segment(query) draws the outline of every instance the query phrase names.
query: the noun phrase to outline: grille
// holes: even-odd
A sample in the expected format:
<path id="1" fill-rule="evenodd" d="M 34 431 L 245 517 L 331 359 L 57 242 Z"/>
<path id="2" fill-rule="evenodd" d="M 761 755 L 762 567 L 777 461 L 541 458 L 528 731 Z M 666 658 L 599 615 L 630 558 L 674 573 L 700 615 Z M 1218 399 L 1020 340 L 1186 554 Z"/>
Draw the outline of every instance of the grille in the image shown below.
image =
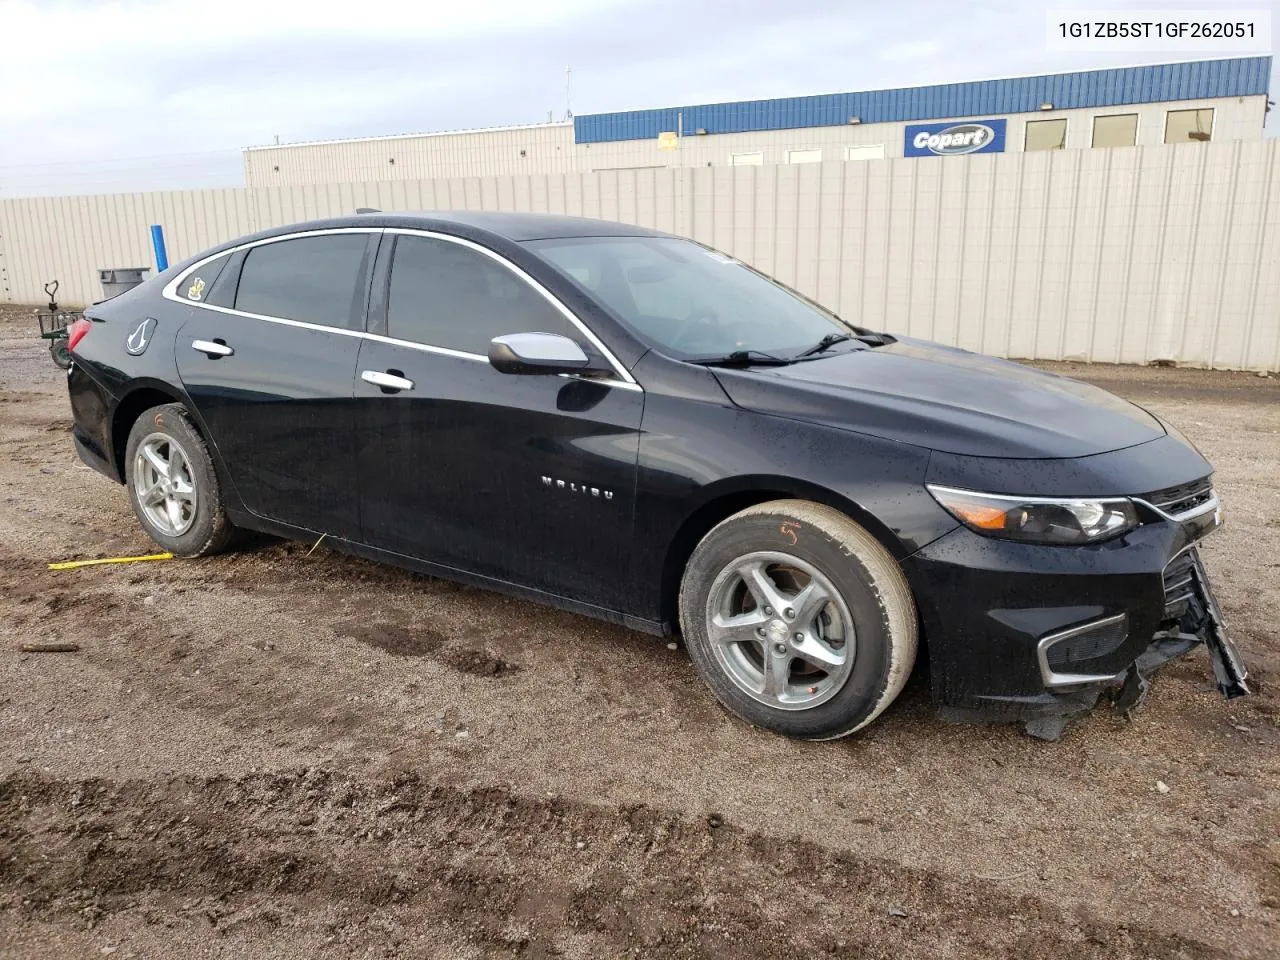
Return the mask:
<path id="1" fill-rule="evenodd" d="M 1143 499 L 1165 512 L 1176 515 L 1186 512 L 1209 501 L 1213 495 L 1212 478 L 1204 478 L 1199 480 L 1165 489 L 1144 495 Z"/>
<path id="2" fill-rule="evenodd" d="M 1046 650 L 1046 659 L 1051 669 L 1057 672 L 1065 672 L 1081 663 L 1104 657 L 1118 649 L 1126 639 L 1129 625 L 1127 617 L 1060 640 Z"/>
<path id="3" fill-rule="evenodd" d="M 1195 592 L 1194 573 L 1195 550 L 1187 550 L 1173 559 L 1164 570 L 1163 578 L 1165 610 L 1164 615 L 1165 619 L 1179 619 L 1185 610 L 1185 603 L 1192 598 Z"/>

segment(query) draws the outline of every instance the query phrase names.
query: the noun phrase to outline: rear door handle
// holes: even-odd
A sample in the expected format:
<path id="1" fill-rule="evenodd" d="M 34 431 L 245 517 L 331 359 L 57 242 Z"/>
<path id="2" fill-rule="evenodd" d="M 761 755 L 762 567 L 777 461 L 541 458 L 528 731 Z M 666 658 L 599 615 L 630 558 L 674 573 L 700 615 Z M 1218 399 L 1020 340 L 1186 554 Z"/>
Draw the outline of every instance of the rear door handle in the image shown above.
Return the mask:
<path id="1" fill-rule="evenodd" d="M 360 377 L 366 382 L 379 387 L 386 393 L 396 392 L 414 389 L 414 381 L 402 376 L 399 371 L 381 371 L 363 370 Z"/>
<path id="2" fill-rule="evenodd" d="M 203 353 L 212 358 L 218 358 L 234 355 L 234 349 L 220 340 L 211 341 L 198 339 L 192 341 L 192 348 Z"/>

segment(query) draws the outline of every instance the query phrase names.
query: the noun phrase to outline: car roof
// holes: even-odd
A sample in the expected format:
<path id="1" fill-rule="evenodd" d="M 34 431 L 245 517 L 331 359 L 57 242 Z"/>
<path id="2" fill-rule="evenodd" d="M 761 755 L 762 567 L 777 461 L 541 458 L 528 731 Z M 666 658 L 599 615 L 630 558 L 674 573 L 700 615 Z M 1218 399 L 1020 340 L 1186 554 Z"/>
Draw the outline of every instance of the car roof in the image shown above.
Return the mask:
<path id="1" fill-rule="evenodd" d="M 399 213 L 375 212 L 291 224 L 262 231 L 251 238 L 240 238 L 234 243 L 304 231 L 348 227 L 397 227 L 429 230 L 476 239 L 487 238 L 518 242 L 539 239 L 614 236 L 656 236 L 667 237 L 672 235 L 644 227 L 605 220 L 547 214 L 470 211 L 427 211 Z"/>

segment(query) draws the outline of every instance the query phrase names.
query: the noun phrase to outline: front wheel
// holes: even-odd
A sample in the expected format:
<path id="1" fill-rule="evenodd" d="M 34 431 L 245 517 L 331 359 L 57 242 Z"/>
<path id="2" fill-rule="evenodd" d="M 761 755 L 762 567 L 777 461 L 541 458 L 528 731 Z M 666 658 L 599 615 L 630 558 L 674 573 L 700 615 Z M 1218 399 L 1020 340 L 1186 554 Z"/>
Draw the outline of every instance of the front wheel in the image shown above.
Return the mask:
<path id="1" fill-rule="evenodd" d="M 808 501 L 782 500 L 753 506 L 723 521 L 700 542 L 686 566 L 679 601 L 682 632 L 696 668 L 724 706 L 749 722 L 792 737 L 819 740 L 845 736 L 870 723 L 898 696 L 912 668 L 918 647 L 917 613 L 906 579 L 896 561 L 872 535 L 836 509 Z"/>

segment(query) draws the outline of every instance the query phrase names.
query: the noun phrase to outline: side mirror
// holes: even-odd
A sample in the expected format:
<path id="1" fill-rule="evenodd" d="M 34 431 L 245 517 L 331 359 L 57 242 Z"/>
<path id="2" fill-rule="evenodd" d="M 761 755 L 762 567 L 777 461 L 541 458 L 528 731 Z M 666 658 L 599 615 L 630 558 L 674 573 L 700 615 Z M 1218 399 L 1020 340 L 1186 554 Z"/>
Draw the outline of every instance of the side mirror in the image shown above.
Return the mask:
<path id="1" fill-rule="evenodd" d="M 560 335 L 532 332 L 505 335 L 493 338 L 489 344 L 488 358 L 492 366 L 500 372 L 510 374 L 538 374 L 587 373 L 594 368 L 591 359 L 574 340 Z"/>

